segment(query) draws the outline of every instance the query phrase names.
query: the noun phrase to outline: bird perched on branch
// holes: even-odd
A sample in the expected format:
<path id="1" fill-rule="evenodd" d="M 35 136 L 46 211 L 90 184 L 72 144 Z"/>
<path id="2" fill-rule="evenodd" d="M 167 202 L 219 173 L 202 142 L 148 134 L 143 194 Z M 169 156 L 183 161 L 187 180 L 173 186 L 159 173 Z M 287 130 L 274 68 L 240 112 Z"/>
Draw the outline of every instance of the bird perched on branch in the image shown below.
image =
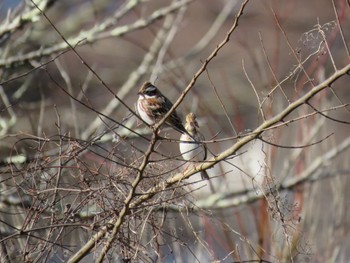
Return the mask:
<path id="1" fill-rule="evenodd" d="M 162 94 L 158 88 L 149 82 L 145 82 L 141 87 L 138 93 L 139 97 L 137 103 L 137 110 L 140 116 L 145 122 L 151 126 L 158 122 L 166 115 L 173 105 L 169 99 Z M 175 109 L 166 120 L 165 124 L 171 127 L 182 134 L 187 132 L 185 128 L 182 123 L 181 119 L 178 115 Z"/>
<path id="2" fill-rule="evenodd" d="M 199 126 L 194 113 L 189 113 L 186 117 L 186 121 L 185 128 L 188 133 L 182 134 L 180 138 L 180 142 L 179 146 L 183 159 L 192 163 L 199 162 L 206 160 L 207 156 L 207 149 L 205 145 L 202 141 L 204 140 L 204 136 L 199 132 Z M 210 179 L 207 173 L 205 170 L 200 172 L 202 179 Z"/>

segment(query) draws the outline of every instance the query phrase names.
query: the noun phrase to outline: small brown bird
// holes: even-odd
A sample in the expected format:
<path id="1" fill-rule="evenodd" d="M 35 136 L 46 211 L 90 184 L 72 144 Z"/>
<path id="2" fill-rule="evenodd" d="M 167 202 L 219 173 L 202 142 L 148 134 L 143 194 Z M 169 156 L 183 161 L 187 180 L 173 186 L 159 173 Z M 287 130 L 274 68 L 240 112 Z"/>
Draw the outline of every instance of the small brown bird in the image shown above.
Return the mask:
<path id="1" fill-rule="evenodd" d="M 137 110 L 140 116 L 145 122 L 151 126 L 160 121 L 165 115 L 172 107 L 173 105 L 170 100 L 161 93 L 159 89 L 149 82 L 145 82 L 140 89 L 138 93 L 139 97 L 137 103 Z M 181 120 L 176 111 L 173 111 L 170 116 L 166 119 L 165 124 L 169 126 L 181 133 L 188 133 L 183 125 Z"/>
<path id="2" fill-rule="evenodd" d="M 188 161 L 192 163 L 199 162 L 206 160 L 207 156 L 207 149 L 205 144 L 201 142 L 205 139 L 203 135 L 199 132 L 199 126 L 194 113 L 189 113 L 186 117 L 186 121 L 185 128 L 189 134 L 182 134 L 180 138 L 180 142 L 179 147 L 184 160 Z M 207 173 L 205 170 L 200 172 L 202 179 L 210 179 Z"/>

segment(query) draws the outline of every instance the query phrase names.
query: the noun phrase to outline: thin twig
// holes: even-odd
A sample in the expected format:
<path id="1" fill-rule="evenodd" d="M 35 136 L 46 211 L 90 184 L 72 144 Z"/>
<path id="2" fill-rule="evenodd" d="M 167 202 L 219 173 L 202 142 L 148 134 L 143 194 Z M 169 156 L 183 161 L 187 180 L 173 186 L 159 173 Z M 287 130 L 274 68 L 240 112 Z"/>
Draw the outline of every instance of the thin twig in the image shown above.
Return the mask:
<path id="1" fill-rule="evenodd" d="M 337 20 L 337 24 L 339 28 L 339 30 L 343 43 L 344 46 L 347 52 L 348 58 L 350 62 L 350 53 L 347 43 L 346 39 L 345 41 L 345 35 L 344 37 L 343 31 L 337 10 L 334 0 L 332 0 L 332 4 L 335 15 Z M 345 7 L 344 6 L 340 9 L 344 11 L 341 11 L 344 12 Z M 348 2 L 349 4 L 349 1 Z"/>
<path id="2" fill-rule="evenodd" d="M 258 102 L 258 108 L 261 114 L 263 121 L 266 121 L 266 118 L 262 107 L 262 103 L 261 103 L 259 95 L 254 85 L 249 77 L 249 76 L 245 68 L 244 60 L 242 58 L 242 65 L 243 71 L 245 75 L 253 90 Z"/>

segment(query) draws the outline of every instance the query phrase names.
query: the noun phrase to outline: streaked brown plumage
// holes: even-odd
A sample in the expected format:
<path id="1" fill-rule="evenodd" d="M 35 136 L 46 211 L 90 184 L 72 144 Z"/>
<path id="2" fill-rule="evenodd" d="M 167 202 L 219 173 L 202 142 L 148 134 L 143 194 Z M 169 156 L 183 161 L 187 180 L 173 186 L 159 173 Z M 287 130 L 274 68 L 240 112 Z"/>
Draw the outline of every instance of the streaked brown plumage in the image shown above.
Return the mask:
<path id="1" fill-rule="evenodd" d="M 171 108 L 173 105 L 170 100 L 163 95 L 159 90 L 159 89 L 149 82 L 145 82 L 141 87 L 138 93 L 139 97 L 137 103 L 137 110 L 140 116 L 145 122 L 151 126 L 160 121 Z M 165 124 L 170 126 L 176 130 L 181 133 L 188 133 L 183 125 L 181 120 L 176 111 L 173 111 L 170 116 L 166 119 Z"/>

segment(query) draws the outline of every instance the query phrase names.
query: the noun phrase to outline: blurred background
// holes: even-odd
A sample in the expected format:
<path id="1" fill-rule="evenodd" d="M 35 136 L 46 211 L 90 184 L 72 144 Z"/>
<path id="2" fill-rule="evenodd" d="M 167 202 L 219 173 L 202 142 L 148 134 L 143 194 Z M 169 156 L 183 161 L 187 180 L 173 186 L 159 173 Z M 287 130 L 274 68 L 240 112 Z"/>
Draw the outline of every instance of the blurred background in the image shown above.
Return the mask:
<path id="1" fill-rule="evenodd" d="M 2 181 L 0 187 L 0 254 L 5 262 L 65 262 L 120 210 L 152 136 L 152 131 L 134 115 L 138 89 L 144 81 L 152 81 L 172 102 L 176 101 L 208 56 L 226 36 L 242 6 L 242 1 L 231 0 L 171 1 L 158 0 L 138 1 L 79 0 L 75 1 L 36 0 L 37 7 L 30 1 L 0 1 L 0 171 Z M 350 259 L 349 219 L 347 191 L 350 167 L 349 150 L 349 74 L 344 74 L 330 87 L 316 94 L 312 100 L 298 108 L 272 129 L 266 130 L 259 140 L 252 141 L 233 155 L 208 170 L 211 181 L 201 181 L 199 175 L 194 175 L 177 187 L 166 189 L 144 204 L 132 210 L 106 259 L 111 262 L 343 262 Z M 177 109 L 183 118 L 188 112 L 195 112 L 198 117 L 200 129 L 206 138 L 210 156 L 215 156 L 230 147 L 246 134 L 277 114 L 340 69 L 349 65 L 350 5 L 347 0 L 269 0 L 248 2 L 229 41 L 210 63 Z M 163 128 L 160 136 L 167 138 L 158 142 L 137 192 L 141 195 L 158 183 L 185 169 L 186 164 L 178 153 L 178 132 Z M 94 262 L 103 245 L 99 243 L 83 262 Z M 216 191 L 210 191 L 209 182 Z"/>

